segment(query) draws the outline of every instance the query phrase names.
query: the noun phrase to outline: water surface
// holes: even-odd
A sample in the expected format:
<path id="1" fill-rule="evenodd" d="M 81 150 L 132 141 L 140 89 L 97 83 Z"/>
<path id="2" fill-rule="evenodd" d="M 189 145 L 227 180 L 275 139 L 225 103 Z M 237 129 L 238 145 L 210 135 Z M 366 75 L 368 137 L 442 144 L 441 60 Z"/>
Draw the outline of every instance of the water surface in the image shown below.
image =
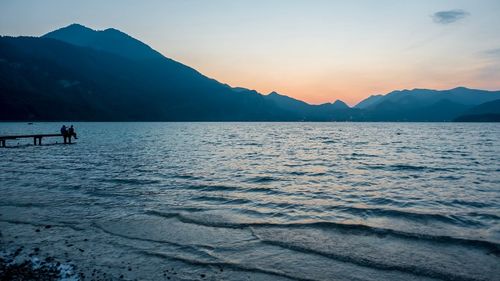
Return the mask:
<path id="1" fill-rule="evenodd" d="M 74 123 L 80 138 L 74 145 L 55 144 L 60 139 L 46 139 L 43 146 L 31 146 L 32 140 L 9 141 L 10 147 L 0 150 L 0 227 L 6 247 L 17 244 L 37 246 L 50 255 L 64 256 L 82 268 L 103 270 L 114 278 L 159 280 L 167 277 L 183 280 L 381 280 L 497 280 L 500 272 L 500 126 L 496 124 L 426 123 Z M 0 134 L 49 133 L 58 131 L 60 123 L 0 123 Z"/>

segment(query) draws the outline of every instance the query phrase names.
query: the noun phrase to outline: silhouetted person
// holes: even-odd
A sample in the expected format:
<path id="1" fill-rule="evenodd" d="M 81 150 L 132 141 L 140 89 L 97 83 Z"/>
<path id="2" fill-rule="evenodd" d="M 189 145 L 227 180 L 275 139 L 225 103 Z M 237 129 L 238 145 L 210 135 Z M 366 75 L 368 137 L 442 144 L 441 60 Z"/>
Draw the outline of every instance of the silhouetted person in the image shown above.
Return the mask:
<path id="1" fill-rule="evenodd" d="M 68 135 L 68 131 L 65 125 L 63 125 L 60 130 L 60 132 L 62 135 L 64 140 L 64 144 L 68 143 L 67 142 Z"/>
<path id="2" fill-rule="evenodd" d="M 77 136 L 73 126 L 72 124 L 68 130 L 69 141 L 71 142 L 71 137 L 75 137 L 73 138 L 77 139 Z"/>

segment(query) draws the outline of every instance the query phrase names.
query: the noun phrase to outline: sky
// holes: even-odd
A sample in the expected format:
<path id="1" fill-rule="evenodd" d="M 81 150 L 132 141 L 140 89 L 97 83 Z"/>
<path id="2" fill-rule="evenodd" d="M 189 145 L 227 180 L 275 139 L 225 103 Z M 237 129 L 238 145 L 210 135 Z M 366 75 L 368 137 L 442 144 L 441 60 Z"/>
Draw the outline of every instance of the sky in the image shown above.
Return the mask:
<path id="1" fill-rule="evenodd" d="M 210 77 L 232 86 L 253 89 L 265 94 L 275 91 L 314 104 L 330 102 L 340 99 L 352 105 L 373 94 L 381 94 L 400 89 L 426 88 L 447 89 L 459 86 L 493 90 L 500 90 L 500 0 L 345 0 L 114 0 L 0 0 L 0 35 L 17 36 L 21 35 L 38 36 L 73 23 L 79 23 L 94 29 L 116 28 L 144 42 L 164 55 L 190 66 Z"/>

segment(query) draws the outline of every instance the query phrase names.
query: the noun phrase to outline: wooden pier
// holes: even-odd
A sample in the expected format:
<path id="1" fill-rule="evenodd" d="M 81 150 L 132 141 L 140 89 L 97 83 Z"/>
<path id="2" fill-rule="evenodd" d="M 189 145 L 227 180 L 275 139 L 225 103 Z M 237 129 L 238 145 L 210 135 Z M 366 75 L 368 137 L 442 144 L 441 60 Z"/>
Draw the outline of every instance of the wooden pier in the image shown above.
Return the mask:
<path id="1" fill-rule="evenodd" d="M 0 147 L 6 147 L 6 141 L 9 140 L 13 140 L 27 138 L 33 138 L 33 141 L 34 145 L 41 145 L 42 143 L 42 138 L 55 137 L 62 137 L 63 139 L 63 143 L 66 144 L 71 144 L 71 137 L 69 136 L 65 136 L 62 134 L 38 134 L 34 135 L 16 135 L 4 136 L 0 136 Z"/>

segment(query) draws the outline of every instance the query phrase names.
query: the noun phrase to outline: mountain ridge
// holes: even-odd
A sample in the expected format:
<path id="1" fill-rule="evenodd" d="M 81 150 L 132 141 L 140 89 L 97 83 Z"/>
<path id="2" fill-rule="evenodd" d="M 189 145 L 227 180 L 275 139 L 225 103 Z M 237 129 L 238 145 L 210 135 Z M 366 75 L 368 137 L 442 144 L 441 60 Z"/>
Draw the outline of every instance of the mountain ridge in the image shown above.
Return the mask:
<path id="1" fill-rule="evenodd" d="M 254 90 L 238 87 L 232 87 L 205 76 L 195 69 L 166 57 L 142 42 L 117 29 L 94 30 L 79 24 L 73 24 L 48 33 L 40 37 L 0 37 L 0 104 L 5 110 L 0 113 L 0 120 L 43 120 L 70 119 L 74 120 L 189 121 L 451 121 L 474 106 L 496 99 L 500 99 L 500 91 L 487 91 L 458 87 L 443 91 L 427 89 L 398 90 L 382 95 L 372 95 L 351 108 L 341 100 L 315 105 L 274 92 L 263 95 Z M 51 105 L 57 105 L 55 112 Z"/>
<path id="2" fill-rule="evenodd" d="M 95 30 L 80 24 L 74 23 L 72 24 L 58 29 L 41 36 L 41 38 L 49 38 L 58 40 L 82 47 L 88 47 L 124 56 L 133 59 L 151 59 L 165 57 L 146 44 L 119 30 L 114 28 L 108 28 L 104 30 Z"/>

